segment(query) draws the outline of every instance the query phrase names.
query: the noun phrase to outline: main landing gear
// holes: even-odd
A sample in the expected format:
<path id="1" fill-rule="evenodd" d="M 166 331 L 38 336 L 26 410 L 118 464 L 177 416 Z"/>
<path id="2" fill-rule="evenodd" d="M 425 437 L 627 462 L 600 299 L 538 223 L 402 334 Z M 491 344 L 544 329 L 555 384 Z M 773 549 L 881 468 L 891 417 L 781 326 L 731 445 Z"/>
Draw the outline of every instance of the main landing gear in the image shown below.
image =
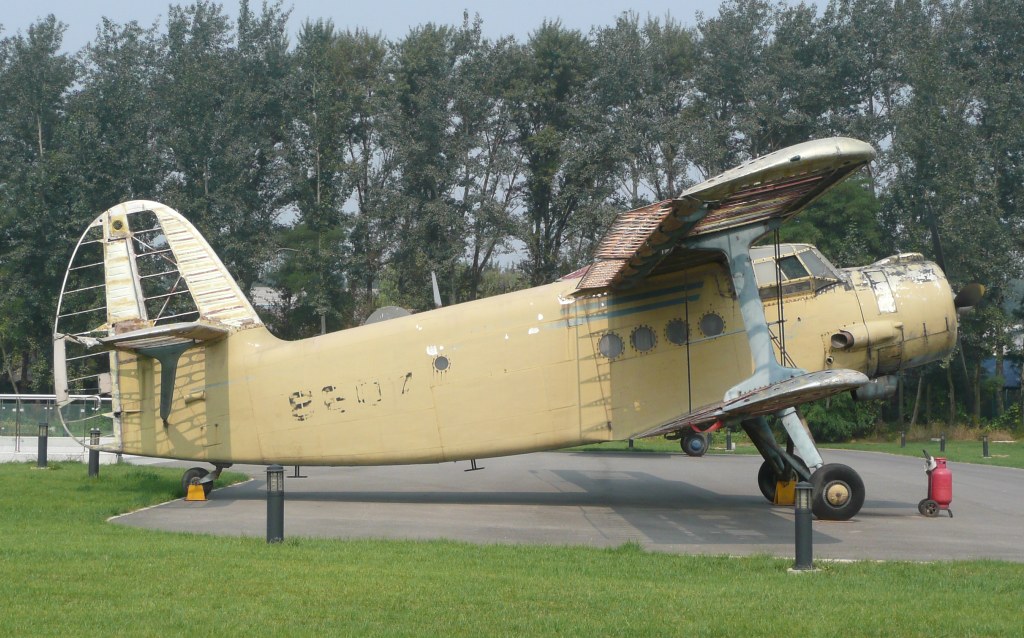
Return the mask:
<path id="1" fill-rule="evenodd" d="M 212 472 L 202 467 L 194 467 L 185 471 L 182 477 L 181 485 L 183 494 L 187 495 L 190 484 L 198 484 L 202 486 L 205 495 L 208 496 L 212 489 L 213 484 L 220 475 L 222 471 L 232 464 L 215 464 L 215 468 Z"/>
<path id="2" fill-rule="evenodd" d="M 794 481 L 804 480 L 812 483 L 812 511 L 820 520 L 849 520 L 859 512 L 864 503 L 865 493 L 864 483 L 855 470 L 843 464 L 823 464 L 804 423 L 796 412 L 788 410 L 779 415 L 789 435 L 789 441 L 785 450 L 779 446 L 764 416 L 743 420 L 742 426 L 764 459 L 757 476 L 758 487 L 768 501 L 776 504 L 778 486 Z M 803 458 L 809 459 L 815 467 L 810 468 Z M 794 435 L 796 426 L 802 430 Z"/>

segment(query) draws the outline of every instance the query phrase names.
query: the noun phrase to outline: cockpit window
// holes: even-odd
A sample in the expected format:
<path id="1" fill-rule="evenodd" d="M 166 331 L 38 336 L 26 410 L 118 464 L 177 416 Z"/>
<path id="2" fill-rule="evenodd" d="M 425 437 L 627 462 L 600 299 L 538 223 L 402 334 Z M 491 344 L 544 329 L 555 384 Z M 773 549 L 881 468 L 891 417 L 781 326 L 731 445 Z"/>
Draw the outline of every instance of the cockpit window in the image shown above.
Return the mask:
<path id="1" fill-rule="evenodd" d="M 778 266 L 784 276 L 784 279 L 796 279 L 809 276 L 809 274 L 799 259 L 793 255 L 781 257 L 778 262 Z"/>
<path id="2" fill-rule="evenodd" d="M 821 256 L 816 252 L 812 250 L 808 250 L 801 253 L 800 257 L 810 272 L 812 276 L 825 279 L 838 280 L 837 274 L 834 268 Z"/>
<path id="3" fill-rule="evenodd" d="M 779 297 L 778 283 L 781 279 L 783 296 L 801 293 L 816 292 L 840 281 L 840 274 L 813 246 L 802 244 L 785 244 L 778 247 L 778 269 L 781 274 L 776 270 L 776 246 L 761 246 L 752 248 L 750 253 L 758 283 L 761 298 L 765 300 Z"/>

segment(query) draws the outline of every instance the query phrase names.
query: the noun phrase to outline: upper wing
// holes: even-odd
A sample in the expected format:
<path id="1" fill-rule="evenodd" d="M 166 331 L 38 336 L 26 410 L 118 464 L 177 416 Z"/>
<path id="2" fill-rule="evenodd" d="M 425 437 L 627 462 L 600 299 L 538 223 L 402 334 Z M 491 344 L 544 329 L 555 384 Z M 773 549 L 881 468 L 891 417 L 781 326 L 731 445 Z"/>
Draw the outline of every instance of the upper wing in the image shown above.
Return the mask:
<path id="1" fill-rule="evenodd" d="M 577 291 L 586 292 L 608 288 L 621 289 L 632 287 L 648 275 L 673 271 L 716 258 L 715 253 L 690 247 L 694 238 L 720 231 L 763 222 L 772 218 L 785 220 L 796 214 L 812 201 L 873 159 L 875 152 L 871 145 L 853 139 L 837 137 L 802 143 L 753 160 L 688 189 L 677 199 L 664 201 L 620 214 L 599 246 L 592 264 L 577 286 Z"/>

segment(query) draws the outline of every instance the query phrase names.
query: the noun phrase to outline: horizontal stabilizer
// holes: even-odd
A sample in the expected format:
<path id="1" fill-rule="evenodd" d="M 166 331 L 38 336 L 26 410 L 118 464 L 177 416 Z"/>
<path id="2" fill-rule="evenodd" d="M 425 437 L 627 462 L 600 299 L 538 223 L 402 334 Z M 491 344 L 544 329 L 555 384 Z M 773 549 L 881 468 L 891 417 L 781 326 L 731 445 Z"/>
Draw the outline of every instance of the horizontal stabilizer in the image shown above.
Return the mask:
<path id="1" fill-rule="evenodd" d="M 105 337 L 89 339 L 95 343 L 89 345 L 107 350 L 128 350 L 132 351 L 180 345 L 190 343 L 194 344 L 219 340 L 227 336 L 230 332 L 229 328 L 205 322 L 180 322 L 143 328 Z"/>

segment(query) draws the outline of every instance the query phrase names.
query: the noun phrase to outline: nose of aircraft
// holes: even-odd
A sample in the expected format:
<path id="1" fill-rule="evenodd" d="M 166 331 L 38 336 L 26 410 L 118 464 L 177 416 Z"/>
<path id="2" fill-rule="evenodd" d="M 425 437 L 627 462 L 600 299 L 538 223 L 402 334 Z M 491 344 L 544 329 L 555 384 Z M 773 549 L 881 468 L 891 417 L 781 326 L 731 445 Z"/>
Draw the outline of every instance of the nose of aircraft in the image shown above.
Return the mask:
<path id="1" fill-rule="evenodd" d="M 951 353 L 957 342 L 958 319 L 954 296 L 947 279 L 939 266 L 916 253 L 896 255 L 862 268 L 856 269 L 851 274 L 864 322 L 859 335 L 852 328 L 833 336 L 833 348 L 864 348 L 866 353 L 865 370 L 870 377 L 877 377 L 945 358 Z M 979 288 L 973 287 L 962 292 L 960 302 L 964 307 L 979 298 Z"/>
<path id="2" fill-rule="evenodd" d="M 874 304 L 879 309 L 878 318 L 897 322 L 902 338 L 892 345 L 879 351 L 878 373 L 885 374 L 943 359 L 950 354 L 956 345 L 958 328 L 957 311 L 952 290 L 945 275 L 938 265 L 916 254 L 892 257 L 872 266 L 880 270 L 881 278 L 869 272 L 865 273 L 876 296 L 882 293 L 876 284 L 882 278 L 891 290 L 892 303 L 888 305 L 881 303 Z M 980 297 L 977 289 L 965 290 L 960 303 L 969 303 Z"/>

